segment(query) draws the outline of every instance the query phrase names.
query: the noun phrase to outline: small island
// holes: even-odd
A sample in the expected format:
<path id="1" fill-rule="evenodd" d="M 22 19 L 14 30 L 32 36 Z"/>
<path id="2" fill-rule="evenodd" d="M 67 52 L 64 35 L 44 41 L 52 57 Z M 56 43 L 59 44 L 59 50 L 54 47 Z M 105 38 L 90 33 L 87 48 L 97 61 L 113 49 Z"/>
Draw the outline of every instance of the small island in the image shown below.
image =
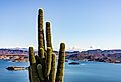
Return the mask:
<path id="1" fill-rule="evenodd" d="M 26 70 L 28 68 L 22 67 L 10 66 L 12 67 L 8 67 L 5 69 L 13 71 L 22 70 Z"/>
<path id="2" fill-rule="evenodd" d="M 74 65 L 77 65 L 81 63 L 78 62 L 72 62 L 68 64 L 72 65 L 70 64 Z"/>

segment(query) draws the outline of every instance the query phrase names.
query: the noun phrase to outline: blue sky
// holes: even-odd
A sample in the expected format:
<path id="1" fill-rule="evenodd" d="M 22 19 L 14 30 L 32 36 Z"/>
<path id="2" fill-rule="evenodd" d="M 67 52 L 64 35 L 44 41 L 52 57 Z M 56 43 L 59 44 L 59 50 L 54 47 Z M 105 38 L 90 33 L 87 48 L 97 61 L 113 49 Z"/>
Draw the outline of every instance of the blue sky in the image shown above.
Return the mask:
<path id="1" fill-rule="evenodd" d="M 43 8 L 45 13 L 44 21 L 51 21 L 52 23 L 52 27 L 53 43 L 54 49 L 58 49 L 59 47 L 59 43 L 61 42 L 65 42 L 66 44 L 66 49 L 72 48 L 85 49 L 89 49 L 91 45 L 95 50 L 95 48 L 106 49 L 121 49 L 121 4 L 121 0 L 59 0 L 9 0 L 0 0 L 0 47 L 3 48 L 23 47 L 28 48 L 29 46 L 33 46 L 37 49 L 37 16 L 38 12 L 37 12 L 39 8 Z"/>

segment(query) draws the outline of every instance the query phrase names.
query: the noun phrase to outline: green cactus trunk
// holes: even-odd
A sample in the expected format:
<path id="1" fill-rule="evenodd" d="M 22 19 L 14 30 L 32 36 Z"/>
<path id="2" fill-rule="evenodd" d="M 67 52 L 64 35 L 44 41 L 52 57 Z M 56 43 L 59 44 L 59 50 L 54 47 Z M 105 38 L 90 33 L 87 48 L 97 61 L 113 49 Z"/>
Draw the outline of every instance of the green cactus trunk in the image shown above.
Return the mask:
<path id="1" fill-rule="evenodd" d="M 50 79 L 49 77 L 50 82 L 55 82 L 56 74 L 56 54 L 53 53 L 52 56 L 51 68 L 50 75 Z"/>
<path id="2" fill-rule="evenodd" d="M 43 10 L 41 9 L 39 9 L 38 22 L 38 55 L 35 56 L 34 50 L 33 47 L 29 47 L 29 57 L 30 65 L 28 69 L 29 71 L 29 78 L 30 82 L 63 82 L 64 68 L 65 57 L 64 56 L 65 48 L 65 44 L 63 43 L 60 44 L 59 58 L 58 60 L 57 73 L 56 70 L 56 54 L 54 53 L 53 52 L 51 38 L 52 38 L 51 35 L 51 27 L 50 29 L 51 24 L 50 22 L 46 22 L 46 48 L 48 49 L 45 49 L 44 33 L 43 24 Z"/>
<path id="3" fill-rule="evenodd" d="M 45 48 L 44 34 L 43 24 L 44 18 L 43 13 L 43 9 L 39 9 L 38 20 L 38 52 L 40 53 L 40 48 L 46 49 Z M 39 54 L 39 55 L 40 55 L 41 54 Z"/>

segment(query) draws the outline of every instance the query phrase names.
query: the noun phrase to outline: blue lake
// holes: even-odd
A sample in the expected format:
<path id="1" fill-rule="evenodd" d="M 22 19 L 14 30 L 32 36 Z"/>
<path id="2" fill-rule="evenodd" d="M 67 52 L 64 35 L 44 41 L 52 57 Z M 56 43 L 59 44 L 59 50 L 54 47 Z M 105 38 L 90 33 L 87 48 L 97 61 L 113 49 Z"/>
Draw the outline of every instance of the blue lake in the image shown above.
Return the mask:
<path id="1" fill-rule="evenodd" d="M 121 64 L 104 63 L 98 62 L 80 62 L 80 65 L 70 65 L 67 63 L 65 63 L 65 76 L 64 78 L 65 82 L 121 82 Z M 28 77 L 28 72 L 27 70 L 19 71 L 9 71 L 5 69 L 6 67 L 11 66 L 22 66 L 27 67 L 28 65 L 28 63 L 20 63 L 20 62 L 18 63 L 6 61 L 0 60 L 0 82 L 29 82 Z"/>
<path id="2" fill-rule="evenodd" d="M 109 63 L 93 62 L 80 62 L 80 65 L 68 65 L 66 62 L 65 69 L 65 82 L 121 82 L 121 64 L 113 64 Z"/>

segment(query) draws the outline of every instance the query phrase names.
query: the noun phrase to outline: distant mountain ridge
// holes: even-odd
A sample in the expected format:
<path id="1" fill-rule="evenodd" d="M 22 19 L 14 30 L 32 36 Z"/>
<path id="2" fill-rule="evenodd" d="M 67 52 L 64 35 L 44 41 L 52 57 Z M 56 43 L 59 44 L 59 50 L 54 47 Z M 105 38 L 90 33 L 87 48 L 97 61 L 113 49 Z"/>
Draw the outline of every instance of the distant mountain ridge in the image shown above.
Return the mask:
<path id="1" fill-rule="evenodd" d="M 80 52 L 73 52 L 69 53 L 69 52 L 65 54 L 67 54 L 67 58 L 69 59 L 76 60 L 82 60 L 86 61 L 84 60 L 89 61 L 95 61 L 106 62 L 117 63 L 121 63 L 121 49 L 110 50 L 106 50 L 97 49 L 93 50 L 89 50 Z"/>
<path id="2" fill-rule="evenodd" d="M 11 55 L 13 54 L 16 55 L 14 54 L 19 55 L 28 55 L 28 49 L 26 48 L 1 48 L 0 51 L 0 55 L 7 55 L 11 54 Z"/>

